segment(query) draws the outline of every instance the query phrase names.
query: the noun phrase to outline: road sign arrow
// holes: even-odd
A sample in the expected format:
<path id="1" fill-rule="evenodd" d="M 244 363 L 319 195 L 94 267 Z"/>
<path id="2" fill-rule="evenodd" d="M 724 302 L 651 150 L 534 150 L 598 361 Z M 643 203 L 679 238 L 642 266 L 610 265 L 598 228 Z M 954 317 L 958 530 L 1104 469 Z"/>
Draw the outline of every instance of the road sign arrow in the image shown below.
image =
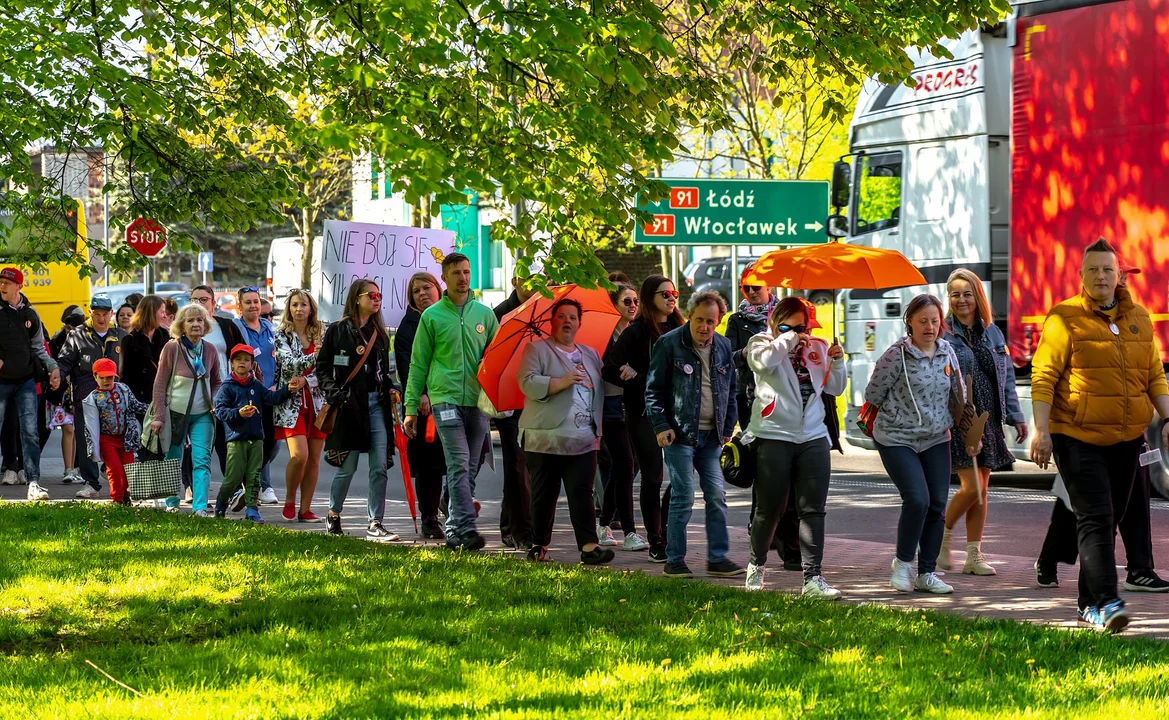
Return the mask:
<path id="1" fill-rule="evenodd" d="M 823 229 L 823 225 L 817 221 L 813 223 L 806 223 L 804 226 L 805 229 L 815 231 L 813 232 L 818 232 Z"/>

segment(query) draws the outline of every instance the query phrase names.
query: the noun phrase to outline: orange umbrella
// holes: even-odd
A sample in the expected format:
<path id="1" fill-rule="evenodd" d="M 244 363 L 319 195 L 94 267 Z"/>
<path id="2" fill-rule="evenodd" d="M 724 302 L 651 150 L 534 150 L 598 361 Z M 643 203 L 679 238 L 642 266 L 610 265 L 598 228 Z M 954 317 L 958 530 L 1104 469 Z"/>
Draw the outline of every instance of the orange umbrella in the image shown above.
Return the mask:
<path id="1" fill-rule="evenodd" d="M 799 247 L 769 252 L 756 261 L 744 277 L 743 284 L 762 285 L 808 290 L 819 289 L 887 289 L 927 284 L 923 275 L 906 257 L 896 250 L 830 242 L 825 244 Z"/>
<path id="2" fill-rule="evenodd" d="M 552 307 L 559 299 L 570 298 L 580 303 L 583 311 L 580 328 L 575 339 L 576 343 L 594 348 L 602 356 L 606 350 L 621 315 L 613 306 L 606 291 L 602 289 L 587 289 L 571 284 L 550 288 L 553 297 L 549 299 L 537 293 L 502 319 L 500 328 L 486 350 L 477 375 L 479 383 L 498 411 L 518 410 L 523 408 L 524 396 L 519 388 L 517 374 L 523 351 L 528 343 L 550 336 Z"/>

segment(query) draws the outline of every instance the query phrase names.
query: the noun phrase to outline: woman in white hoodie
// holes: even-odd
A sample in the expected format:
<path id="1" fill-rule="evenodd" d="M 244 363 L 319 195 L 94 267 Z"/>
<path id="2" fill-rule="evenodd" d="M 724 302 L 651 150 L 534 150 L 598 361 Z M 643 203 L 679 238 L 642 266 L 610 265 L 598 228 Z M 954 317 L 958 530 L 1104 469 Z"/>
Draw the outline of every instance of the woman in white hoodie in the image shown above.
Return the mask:
<path id="1" fill-rule="evenodd" d="M 745 348 L 747 363 L 755 375 L 756 386 L 748 432 L 755 438 L 750 442 L 756 453 L 757 476 L 755 486 L 756 504 L 751 531 L 751 555 L 746 582 L 747 590 L 762 590 L 767 554 L 779 520 L 785 509 L 790 484 L 795 484 L 800 526 L 800 540 L 804 579 L 803 594 L 835 600 L 841 597 L 840 591 L 829 586 L 821 573 L 825 509 L 831 470 L 830 447 L 821 392 L 839 395 L 845 390 L 847 376 L 841 347 L 808 335 L 807 305 L 801 298 L 789 297 L 776 304 L 769 316 L 767 330 L 752 337 Z"/>

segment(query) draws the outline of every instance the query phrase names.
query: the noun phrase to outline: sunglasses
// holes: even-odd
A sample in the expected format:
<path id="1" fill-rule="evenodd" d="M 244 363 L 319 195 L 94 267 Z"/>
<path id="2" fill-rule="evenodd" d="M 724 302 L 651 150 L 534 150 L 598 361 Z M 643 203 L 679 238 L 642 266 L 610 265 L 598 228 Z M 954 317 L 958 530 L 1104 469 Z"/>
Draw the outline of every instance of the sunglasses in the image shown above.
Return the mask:
<path id="1" fill-rule="evenodd" d="M 764 286 L 744 285 L 742 289 L 746 292 L 759 292 L 764 290 Z"/>
<path id="2" fill-rule="evenodd" d="M 274 315 L 272 314 L 274 313 L 263 313 L 262 312 L 261 317 L 265 319 L 272 320 Z"/>
<path id="3" fill-rule="evenodd" d="M 621 302 L 627 307 L 639 306 L 639 300 L 636 298 L 626 298 Z"/>
<path id="4" fill-rule="evenodd" d="M 238 294 L 241 295 L 249 293 L 259 293 L 260 291 L 257 286 L 247 286 L 239 289 Z"/>
<path id="5" fill-rule="evenodd" d="M 799 334 L 807 333 L 807 325 L 803 324 L 794 326 L 785 324 L 780 324 L 777 329 L 782 333 L 793 331 Z"/>
<path id="6" fill-rule="evenodd" d="M 382 293 L 378 292 L 363 292 L 358 295 L 360 296 L 369 296 L 370 300 L 375 302 L 379 301 L 383 298 Z"/>
<path id="7" fill-rule="evenodd" d="M 654 294 L 661 296 L 666 299 L 675 299 L 679 297 L 679 292 L 675 290 L 658 291 Z"/>

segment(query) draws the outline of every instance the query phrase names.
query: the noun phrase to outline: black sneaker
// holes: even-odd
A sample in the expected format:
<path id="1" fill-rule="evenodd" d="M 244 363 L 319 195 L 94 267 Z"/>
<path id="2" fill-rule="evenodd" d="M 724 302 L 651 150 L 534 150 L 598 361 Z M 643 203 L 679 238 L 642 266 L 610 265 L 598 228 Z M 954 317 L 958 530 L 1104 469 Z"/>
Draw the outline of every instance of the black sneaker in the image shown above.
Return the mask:
<path id="1" fill-rule="evenodd" d="M 1055 567 L 1048 568 L 1043 566 L 1037 561 L 1035 564 L 1037 583 L 1041 588 L 1058 588 L 1059 586 L 1057 571 Z"/>
<path id="2" fill-rule="evenodd" d="M 440 540 L 445 539 L 445 535 L 442 524 L 438 521 L 437 517 L 427 517 L 422 519 L 421 530 L 423 538 L 428 539 L 436 539 Z"/>
<path id="3" fill-rule="evenodd" d="M 232 512 L 240 512 L 244 507 L 246 500 L 245 492 L 244 489 L 240 488 L 231 497 L 228 504 Z"/>
<path id="4" fill-rule="evenodd" d="M 685 563 L 667 563 L 664 568 L 663 574 L 665 577 L 678 578 L 693 578 L 693 573 Z"/>
<path id="5" fill-rule="evenodd" d="M 341 524 L 341 519 L 339 515 L 334 515 L 330 514 L 326 516 L 326 526 L 327 534 L 334 535 L 343 535 Z"/>
<path id="6" fill-rule="evenodd" d="M 458 550 L 477 551 L 482 549 L 486 544 L 484 539 L 477 531 L 472 531 L 462 538 L 458 539 L 448 536 L 446 543 L 446 547 L 451 550 Z"/>
<path id="7" fill-rule="evenodd" d="M 712 576 L 729 577 L 740 575 L 746 572 L 744 568 L 728 560 L 724 560 L 713 563 L 707 562 L 707 574 Z"/>
<path id="8" fill-rule="evenodd" d="M 1154 571 L 1141 571 L 1134 573 L 1128 573 L 1126 579 L 1123 584 L 1124 589 L 1128 591 L 1138 592 L 1161 593 L 1169 592 L 1169 582 L 1163 581 Z"/>
<path id="9" fill-rule="evenodd" d="M 545 547 L 533 545 L 529 550 L 527 554 L 527 559 L 534 562 L 541 562 L 546 560 L 547 550 Z"/>
<path id="10" fill-rule="evenodd" d="M 648 558 L 651 563 L 660 564 L 666 563 L 667 556 L 666 555 L 666 551 L 665 546 L 651 545 L 648 555 Z"/>
<path id="11" fill-rule="evenodd" d="M 581 562 L 586 565 L 600 565 L 609 563 L 615 558 L 615 554 L 612 550 L 597 546 L 593 550 L 581 553 Z"/>
<path id="12" fill-rule="evenodd" d="M 516 549 L 517 545 L 515 539 L 509 534 L 501 533 L 501 541 L 504 546 L 510 549 Z"/>
<path id="13" fill-rule="evenodd" d="M 397 541 L 401 538 L 396 534 L 386 529 L 381 522 L 375 521 L 371 521 L 367 527 L 366 538 L 367 540 L 380 543 Z"/>

